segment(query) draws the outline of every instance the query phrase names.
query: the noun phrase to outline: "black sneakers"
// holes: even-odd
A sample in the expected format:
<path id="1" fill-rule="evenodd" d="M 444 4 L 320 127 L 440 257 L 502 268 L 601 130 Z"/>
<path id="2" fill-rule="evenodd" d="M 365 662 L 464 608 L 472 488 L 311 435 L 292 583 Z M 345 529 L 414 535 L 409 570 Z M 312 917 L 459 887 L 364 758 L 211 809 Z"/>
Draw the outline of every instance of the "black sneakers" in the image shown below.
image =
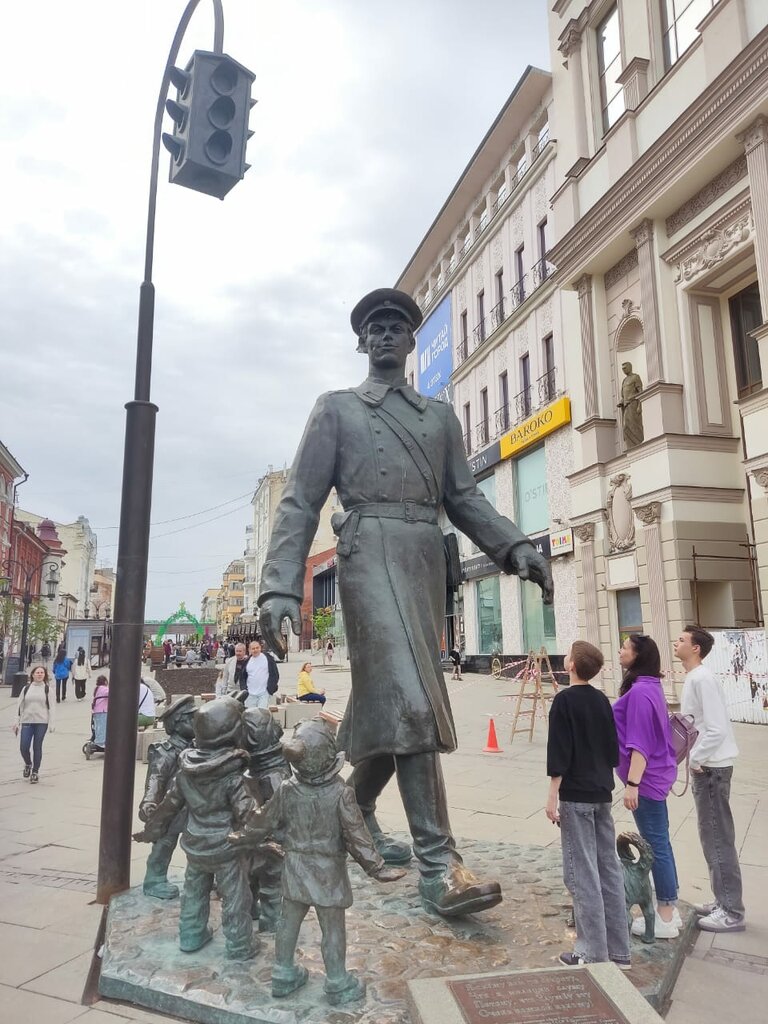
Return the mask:
<path id="1" fill-rule="evenodd" d="M 23 778 L 28 779 L 30 776 L 32 770 L 31 765 L 25 765 L 24 769 L 23 770 Z"/>
<path id="2" fill-rule="evenodd" d="M 34 784 L 38 783 L 39 779 L 38 772 L 36 771 L 32 771 L 31 773 L 30 782 Z"/>

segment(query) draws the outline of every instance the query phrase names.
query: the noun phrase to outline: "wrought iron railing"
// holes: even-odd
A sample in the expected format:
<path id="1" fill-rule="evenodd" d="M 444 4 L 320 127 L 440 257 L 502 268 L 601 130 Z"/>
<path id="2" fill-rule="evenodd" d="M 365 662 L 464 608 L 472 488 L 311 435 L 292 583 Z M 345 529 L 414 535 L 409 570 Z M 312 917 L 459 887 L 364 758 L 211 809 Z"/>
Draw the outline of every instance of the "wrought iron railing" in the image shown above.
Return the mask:
<path id="1" fill-rule="evenodd" d="M 532 268 L 532 276 L 534 289 L 539 287 L 552 273 L 554 269 L 545 256 L 540 259 Z"/>
<path id="2" fill-rule="evenodd" d="M 495 330 L 506 320 L 505 299 L 502 297 L 498 303 L 492 308 L 489 314 L 490 326 L 491 331 Z"/>
<path id="3" fill-rule="evenodd" d="M 482 318 L 473 330 L 474 344 L 475 349 L 486 340 L 486 318 Z"/>
<path id="4" fill-rule="evenodd" d="M 512 404 L 517 422 L 527 418 L 532 414 L 531 386 L 527 386 L 512 399 Z"/>
<path id="5" fill-rule="evenodd" d="M 531 159 L 532 163 L 537 160 L 548 144 L 550 140 L 549 135 L 549 128 L 539 139 L 536 145 L 532 148 Z"/>
<path id="6" fill-rule="evenodd" d="M 554 399 L 556 395 L 556 370 L 554 367 L 538 378 L 536 382 L 539 404 L 542 405 L 546 404 Z"/>
<path id="7" fill-rule="evenodd" d="M 468 344 L 468 338 L 465 337 L 461 339 L 457 348 L 457 363 L 460 364 L 464 362 L 468 357 L 469 353 Z"/>
<path id="8" fill-rule="evenodd" d="M 463 258 L 472 246 L 473 243 L 473 239 L 470 233 L 466 238 L 464 243 L 459 250 L 459 259 Z"/>
<path id="9" fill-rule="evenodd" d="M 463 439 L 465 452 L 467 456 L 472 455 L 472 447 L 471 432 L 463 434 Z"/>
<path id="10" fill-rule="evenodd" d="M 509 430 L 510 426 L 510 413 L 509 402 L 497 410 L 494 414 L 495 431 L 497 436 L 502 434 Z"/>
<path id="11" fill-rule="evenodd" d="M 526 283 L 526 275 L 523 275 L 512 288 L 510 292 L 512 308 L 515 309 L 522 304 L 525 300 L 527 292 Z"/>
<path id="12" fill-rule="evenodd" d="M 479 446 L 487 445 L 489 441 L 489 423 L 487 418 L 479 422 L 476 428 L 476 432 L 477 442 Z"/>

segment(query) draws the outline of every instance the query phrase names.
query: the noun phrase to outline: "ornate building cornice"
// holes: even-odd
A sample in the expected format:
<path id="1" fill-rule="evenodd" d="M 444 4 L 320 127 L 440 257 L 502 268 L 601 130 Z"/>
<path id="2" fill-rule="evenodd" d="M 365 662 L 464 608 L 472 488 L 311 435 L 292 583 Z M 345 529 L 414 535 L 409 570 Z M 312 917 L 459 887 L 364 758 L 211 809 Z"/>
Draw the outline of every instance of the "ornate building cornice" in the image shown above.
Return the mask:
<path id="1" fill-rule="evenodd" d="M 606 288 L 610 288 L 625 276 L 638 265 L 639 260 L 636 246 L 631 250 L 605 273 L 604 278 L 604 283 Z"/>
<path id="2" fill-rule="evenodd" d="M 677 250 L 675 258 L 664 254 L 665 261 L 675 263 L 675 281 L 689 281 L 701 273 L 709 270 L 717 265 L 733 250 L 748 240 L 755 231 L 750 198 L 746 196 L 726 213 L 714 220 L 695 238 L 686 246 Z"/>
<path id="3" fill-rule="evenodd" d="M 736 135 L 737 140 L 744 145 L 745 151 L 747 155 L 758 146 L 764 143 L 768 142 L 768 118 L 761 114 L 752 122 L 746 130 Z"/>
<path id="4" fill-rule="evenodd" d="M 670 237 L 680 231 L 683 227 L 745 177 L 748 173 L 746 155 L 741 155 L 720 173 L 712 179 L 700 190 L 691 197 L 669 216 L 665 222 L 667 236 Z"/>

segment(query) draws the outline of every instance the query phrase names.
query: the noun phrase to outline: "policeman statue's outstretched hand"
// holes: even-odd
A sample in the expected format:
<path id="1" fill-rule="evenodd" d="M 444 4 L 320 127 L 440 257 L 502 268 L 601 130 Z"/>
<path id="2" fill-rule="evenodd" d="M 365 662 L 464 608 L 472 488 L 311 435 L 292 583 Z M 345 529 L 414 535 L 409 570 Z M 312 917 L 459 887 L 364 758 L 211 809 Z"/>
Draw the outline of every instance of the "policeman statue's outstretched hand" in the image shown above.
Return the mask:
<path id="1" fill-rule="evenodd" d="M 546 605 L 552 605 L 554 598 L 554 586 L 550 566 L 546 558 L 538 552 L 532 544 L 520 544 L 513 548 L 508 558 L 507 571 L 515 573 L 523 580 L 528 580 L 538 585 L 541 589 L 543 601 Z"/>
<path id="2" fill-rule="evenodd" d="M 262 636 L 268 649 L 282 658 L 287 652 L 287 643 L 283 636 L 281 628 L 283 622 L 286 618 L 290 620 L 293 633 L 300 636 L 301 630 L 301 609 L 299 601 L 292 597 L 280 595 L 274 595 L 265 599 L 260 605 L 259 620 L 259 625 Z"/>

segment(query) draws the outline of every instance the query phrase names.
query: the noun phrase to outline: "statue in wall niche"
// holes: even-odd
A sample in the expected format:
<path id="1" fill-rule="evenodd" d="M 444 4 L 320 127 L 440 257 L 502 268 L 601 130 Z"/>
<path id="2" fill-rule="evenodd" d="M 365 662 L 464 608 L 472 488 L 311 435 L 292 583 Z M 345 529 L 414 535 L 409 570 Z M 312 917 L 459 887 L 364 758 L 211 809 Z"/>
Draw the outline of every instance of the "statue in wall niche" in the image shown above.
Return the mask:
<path id="1" fill-rule="evenodd" d="M 282 876 L 282 910 L 277 925 L 272 982 L 272 997 L 286 997 L 306 983 L 309 971 L 294 961 L 301 925 L 311 906 L 316 910 L 322 934 L 321 950 L 326 971 L 325 994 L 332 1006 L 362 999 L 366 985 L 346 968 L 345 909 L 352 905 L 352 891 L 345 861 L 348 852 L 370 876 L 382 882 L 393 882 L 404 876 L 405 869 L 387 866 L 377 851 L 351 789 L 339 775 L 346 756 L 337 750 L 334 732 L 328 723 L 317 717 L 300 723 L 289 740 L 283 740 L 282 751 L 296 775 L 281 782 L 274 796 L 261 808 L 254 807 L 246 817 L 243 829 L 230 834 L 229 841 L 241 849 L 253 846 L 260 848 L 268 836 L 279 834 L 285 854 Z"/>
<path id="2" fill-rule="evenodd" d="M 631 362 L 626 362 L 621 365 L 624 376 L 621 386 L 621 401 L 617 404 L 622 414 L 622 425 L 625 448 L 629 449 L 637 446 L 644 441 L 644 434 L 641 403 L 639 397 L 643 390 L 643 384 L 640 375 L 634 372 Z"/>
<path id="3" fill-rule="evenodd" d="M 456 733 L 440 658 L 446 587 L 445 541 L 438 522 L 441 511 L 503 571 L 537 583 L 547 604 L 552 602 L 554 589 L 549 564 L 514 523 L 499 514 L 478 489 L 463 448 L 462 427 L 450 404 L 425 398 L 408 385 L 404 368 L 423 315 L 412 297 L 401 291 L 384 288 L 369 293 L 354 308 L 350 318 L 359 351 L 368 358 L 368 377 L 361 385 L 322 395 L 313 409 L 277 509 L 259 589 L 260 627 L 268 647 L 284 653 L 282 627 L 286 618 L 299 635 L 306 561 L 325 499 L 334 487 L 345 511 L 334 514 L 332 524 L 337 537 L 338 587 L 346 625 L 352 681 L 350 700 L 339 733 L 339 743 L 354 767 L 350 782 L 377 850 L 387 863 L 404 864 L 411 858 L 411 846 L 384 834 L 375 817 L 377 798 L 396 774 L 421 875 L 419 894 L 427 911 L 454 917 L 491 908 L 503 899 L 499 881 L 477 879 L 464 865 L 451 832 L 440 754 L 456 749 Z"/>

